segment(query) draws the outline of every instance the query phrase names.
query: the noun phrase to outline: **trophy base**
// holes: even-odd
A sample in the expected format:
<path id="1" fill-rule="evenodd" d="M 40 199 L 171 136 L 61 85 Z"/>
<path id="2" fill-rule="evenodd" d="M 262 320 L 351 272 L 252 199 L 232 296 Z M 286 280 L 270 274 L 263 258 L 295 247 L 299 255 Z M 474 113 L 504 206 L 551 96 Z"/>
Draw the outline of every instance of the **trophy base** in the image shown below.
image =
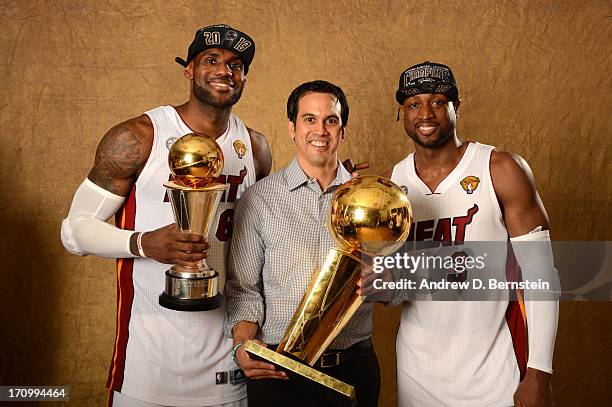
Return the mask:
<path id="1" fill-rule="evenodd" d="M 216 309 L 220 307 L 224 298 L 219 294 L 218 285 L 219 276 L 217 272 L 211 269 L 207 272 L 212 273 L 207 276 L 200 276 L 202 271 L 198 268 L 190 268 L 178 266 L 173 266 L 166 271 L 165 290 L 159 297 L 159 304 L 163 307 L 178 311 L 206 311 Z"/>
<path id="2" fill-rule="evenodd" d="M 218 294 L 213 297 L 193 299 L 182 299 L 173 297 L 168 295 L 165 292 L 159 295 L 159 303 L 162 307 L 177 311 L 207 311 L 217 309 L 222 305 L 223 299 L 222 295 Z"/>
<path id="3" fill-rule="evenodd" d="M 356 405 L 356 395 L 354 387 L 333 377 L 319 371 L 307 365 L 289 357 L 276 352 L 252 341 L 248 341 L 242 346 L 250 355 L 256 359 L 260 359 L 278 366 L 290 374 L 292 380 L 298 379 L 307 379 L 319 388 L 324 389 L 326 394 L 329 398 L 331 405 L 337 406 L 350 407 Z"/>

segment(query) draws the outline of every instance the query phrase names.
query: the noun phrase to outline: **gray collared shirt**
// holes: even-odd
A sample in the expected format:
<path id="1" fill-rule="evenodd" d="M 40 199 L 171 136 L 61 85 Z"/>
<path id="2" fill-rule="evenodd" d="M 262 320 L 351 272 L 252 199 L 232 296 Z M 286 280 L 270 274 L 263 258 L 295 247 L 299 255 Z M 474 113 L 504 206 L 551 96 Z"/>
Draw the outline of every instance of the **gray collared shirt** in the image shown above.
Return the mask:
<path id="1" fill-rule="evenodd" d="M 258 182 L 244 192 L 235 210 L 225 293 L 227 301 L 225 320 L 225 332 L 229 336 L 234 325 L 241 320 L 259 323 L 260 331 L 258 338 L 267 344 L 276 344 L 280 342 L 287 327 L 304 294 L 315 271 L 321 267 L 330 248 L 334 247 L 334 242 L 325 225 L 328 209 L 333 193 L 341 185 L 352 177 L 339 162 L 336 178 L 324 192 L 315 179 L 308 179 L 295 158 L 287 167 Z M 331 345 L 329 349 L 344 349 L 371 336 L 373 307 L 371 303 L 364 303 Z"/>

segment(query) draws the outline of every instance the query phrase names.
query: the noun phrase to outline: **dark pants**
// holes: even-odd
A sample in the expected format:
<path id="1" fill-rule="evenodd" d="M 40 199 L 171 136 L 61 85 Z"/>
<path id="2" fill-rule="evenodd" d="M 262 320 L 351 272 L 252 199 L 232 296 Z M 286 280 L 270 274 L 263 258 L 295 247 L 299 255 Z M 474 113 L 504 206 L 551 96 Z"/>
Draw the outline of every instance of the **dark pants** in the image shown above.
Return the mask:
<path id="1" fill-rule="evenodd" d="M 335 403 L 338 399 L 347 402 L 347 398 L 336 394 L 332 397 L 333 392 L 300 376 L 292 374 L 288 381 L 274 379 L 256 380 L 249 380 L 247 386 L 249 407 L 277 406 L 300 407 L 319 407 L 347 405 Z M 355 387 L 357 399 L 357 407 L 377 407 L 380 390 L 380 371 L 377 358 L 373 347 L 356 349 L 354 355 L 351 359 L 344 361 L 338 366 L 327 368 L 314 367 L 324 373 Z"/>

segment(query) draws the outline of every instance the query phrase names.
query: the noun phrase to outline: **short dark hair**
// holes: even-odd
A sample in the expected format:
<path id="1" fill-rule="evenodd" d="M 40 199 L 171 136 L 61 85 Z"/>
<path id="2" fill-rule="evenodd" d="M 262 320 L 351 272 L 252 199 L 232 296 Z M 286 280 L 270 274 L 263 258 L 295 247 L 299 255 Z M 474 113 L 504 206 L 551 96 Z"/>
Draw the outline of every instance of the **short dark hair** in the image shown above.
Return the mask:
<path id="1" fill-rule="evenodd" d="M 336 97 L 341 107 L 341 127 L 344 128 L 348 122 L 349 114 L 349 106 L 345 94 L 341 88 L 329 82 L 321 80 L 314 81 L 303 83 L 293 90 L 288 99 L 287 104 L 287 116 L 290 121 L 295 124 L 297 117 L 300 99 L 308 93 L 328 93 Z"/>

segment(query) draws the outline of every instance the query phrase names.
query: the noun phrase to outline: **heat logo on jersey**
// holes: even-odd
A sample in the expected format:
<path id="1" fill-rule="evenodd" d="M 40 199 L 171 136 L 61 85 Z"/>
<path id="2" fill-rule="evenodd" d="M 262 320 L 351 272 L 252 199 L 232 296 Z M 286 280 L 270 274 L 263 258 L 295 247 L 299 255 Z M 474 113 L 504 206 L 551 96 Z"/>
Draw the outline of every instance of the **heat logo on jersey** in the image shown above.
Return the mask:
<path id="1" fill-rule="evenodd" d="M 236 202 L 239 186 L 243 183 L 248 172 L 245 166 L 238 175 L 227 175 L 223 174 L 215 179 L 216 182 L 229 185 L 229 190 L 224 192 L 220 201 L 221 202 L 229 202 L 231 203 Z M 219 215 L 219 220 L 217 230 L 215 233 L 216 238 L 220 241 L 227 241 L 231 235 L 234 209 L 233 208 L 229 208 L 222 211 Z M 164 194 L 164 202 L 169 202 L 168 194 Z M 168 180 L 172 180 L 172 175 L 170 175 Z"/>
<path id="2" fill-rule="evenodd" d="M 408 240 L 411 241 L 424 241 L 429 240 L 441 242 L 445 245 L 450 245 L 454 240 L 455 244 L 462 244 L 465 240 L 467 227 L 472 223 L 474 215 L 479 211 L 478 205 L 474 204 L 474 206 L 468 210 L 466 215 L 460 216 L 420 221 L 413 223 Z M 454 239 L 453 238 L 452 227 L 455 227 Z"/>
<path id="3" fill-rule="evenodd" d="M 247 149 L 246 150 L 246 145 L 241 140 L 237 140 L 233 142 L 233 146 L 236 153 L 240 159 L 242 159 L 246 153 Z"/>
<path id="4" fill-rule="evenodd" d="M 237 198 L 238 187 L 242 184 L 247 174 L 247 170 L 245 166 L 236 177 L 236 175 L 221 175 L 217 177 L 216 182 L 228 184 L 231 185 L 227 194 L 224 192 L 220 202 L 235 202 Z M 214 236 L 220 241 L 227 241 L 231 235 L 233 218 L 234 208 L 227 208 L 219 214 L 219 220 L 217 230 Z"/>
<path id="5" fill-rule="evenodd" d="M 461 186 L 468 194 L 472 194 L 477 188 L 480 182 L 479 178 L 475 176 L 468 176 L 459 182 Z"/>

